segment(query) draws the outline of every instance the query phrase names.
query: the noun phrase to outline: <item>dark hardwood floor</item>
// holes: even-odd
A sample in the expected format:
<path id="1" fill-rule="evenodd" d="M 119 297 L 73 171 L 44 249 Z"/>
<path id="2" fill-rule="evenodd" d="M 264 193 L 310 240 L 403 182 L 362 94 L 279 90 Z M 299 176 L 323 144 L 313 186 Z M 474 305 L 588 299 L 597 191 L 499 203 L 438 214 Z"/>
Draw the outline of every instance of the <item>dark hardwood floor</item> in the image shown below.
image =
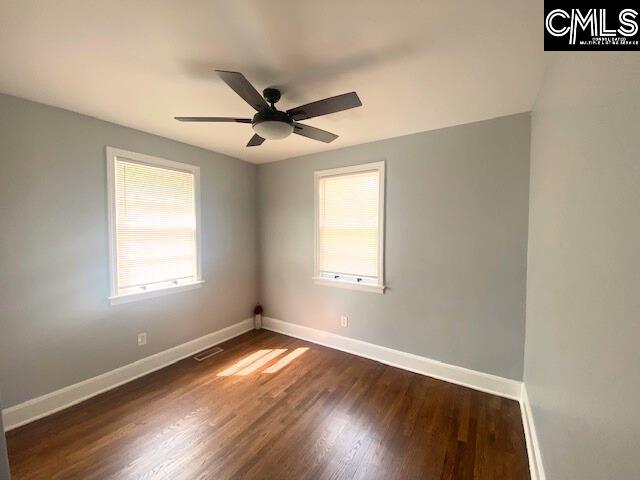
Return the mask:
<path id="1" fill-rule="evenodd" d="M 267 331 L 253 331 L 221 345 L 226 351 L 200 363 L 189 358 L 56 414 L 10 432 L 7 437 L 13 480 L 36 479 L 296 479 L 529 479 L 527 456 L 518 403 L 391 367 L 376 362 Z"/>

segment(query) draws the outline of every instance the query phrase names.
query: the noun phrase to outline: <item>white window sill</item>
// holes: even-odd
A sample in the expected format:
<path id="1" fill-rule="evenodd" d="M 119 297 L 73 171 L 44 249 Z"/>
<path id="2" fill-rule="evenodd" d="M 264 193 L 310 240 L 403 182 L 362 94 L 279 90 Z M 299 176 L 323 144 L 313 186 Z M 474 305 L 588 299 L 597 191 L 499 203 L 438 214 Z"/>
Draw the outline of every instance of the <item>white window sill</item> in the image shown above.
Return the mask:
<path id="1" fill-rule="evenodd" d="M 315 284 L 334 287 L 347 289 L 364 291 L 373 293 L 384 294 L 386 287 L 383 285 L 375 285 L 358 283 L 350 281 L 338 280 L 329 279 L 321 277 L 312 277 Z"/>
<path id="2" fill-rule="evenodd" d="M 199 288 L 205 283 L 203 279 L 195 282 L 152 290 L 143 291 L 124 295 L 117 295 L 109 297 L 111 305 L 115 305 L 132 302 L 145 299 L 152 298 Z"/>

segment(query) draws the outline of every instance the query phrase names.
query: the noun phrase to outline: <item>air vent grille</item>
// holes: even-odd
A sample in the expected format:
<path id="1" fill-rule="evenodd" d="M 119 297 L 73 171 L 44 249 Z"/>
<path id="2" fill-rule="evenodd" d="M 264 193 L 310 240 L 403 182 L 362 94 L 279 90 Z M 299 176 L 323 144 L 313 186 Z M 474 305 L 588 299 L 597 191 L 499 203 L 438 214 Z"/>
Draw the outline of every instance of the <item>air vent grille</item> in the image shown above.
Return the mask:
<path id="1" fill-rule="evenodd" d="M 200 352 L 193 356 L 193 359 L 200 362 L 213 356 L 223 351 L 223 349 L 219 347 L 212 347 Z"/>

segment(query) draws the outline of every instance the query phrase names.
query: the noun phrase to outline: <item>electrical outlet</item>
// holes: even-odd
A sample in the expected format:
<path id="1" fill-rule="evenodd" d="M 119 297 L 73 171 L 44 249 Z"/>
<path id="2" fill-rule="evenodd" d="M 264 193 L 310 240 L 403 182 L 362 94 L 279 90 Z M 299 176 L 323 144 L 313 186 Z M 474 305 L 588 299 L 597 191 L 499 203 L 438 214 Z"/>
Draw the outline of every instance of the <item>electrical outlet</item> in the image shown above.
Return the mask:
<path id="1" fill-rule="evenodd" d="M 341 327 L 348 327 L 349 323 L 349 319 L 348 316 L 344 315 L 342 315 L 340 319 Z"/>
<path id="2" fill-rule="evenodd" d="M 146 345 L 147 341 L 147 333 L 145 332 L 141 333 L 139 333 L 137 337 L 138 346 Z"/>

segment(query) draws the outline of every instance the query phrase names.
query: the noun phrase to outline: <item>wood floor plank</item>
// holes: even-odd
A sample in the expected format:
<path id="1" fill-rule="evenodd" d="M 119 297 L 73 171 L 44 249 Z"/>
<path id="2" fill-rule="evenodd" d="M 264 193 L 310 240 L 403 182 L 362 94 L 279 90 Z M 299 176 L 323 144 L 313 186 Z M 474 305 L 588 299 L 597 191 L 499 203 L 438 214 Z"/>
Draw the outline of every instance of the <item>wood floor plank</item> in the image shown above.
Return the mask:
<path id="1" fill-rule="evenodd" d="M 7 434 L 12 475 L 15 480 L 50 479 L 185 479 L 279 479 L 392 479 L 529 479 L 529 473 L 519 406 L 516 402 L 472 390 L 265 330 L 250 332 L 221 345 L 225 351 L 199 363 L 189 358 Z"/>

